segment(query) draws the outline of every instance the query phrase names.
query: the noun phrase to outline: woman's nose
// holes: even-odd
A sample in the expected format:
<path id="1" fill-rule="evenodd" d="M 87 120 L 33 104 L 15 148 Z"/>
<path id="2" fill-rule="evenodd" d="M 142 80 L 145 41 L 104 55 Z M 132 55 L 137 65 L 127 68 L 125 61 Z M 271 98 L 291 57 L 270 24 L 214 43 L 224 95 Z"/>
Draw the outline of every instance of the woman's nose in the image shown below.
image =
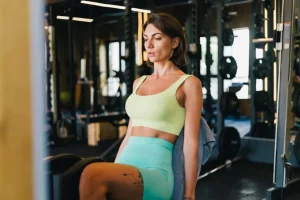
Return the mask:
<path id="1" fill-rule="evenodd" d="M 150 39 L 146 41 L 146 48 L 153 48 L 153 44 L 151 39 Z"/>

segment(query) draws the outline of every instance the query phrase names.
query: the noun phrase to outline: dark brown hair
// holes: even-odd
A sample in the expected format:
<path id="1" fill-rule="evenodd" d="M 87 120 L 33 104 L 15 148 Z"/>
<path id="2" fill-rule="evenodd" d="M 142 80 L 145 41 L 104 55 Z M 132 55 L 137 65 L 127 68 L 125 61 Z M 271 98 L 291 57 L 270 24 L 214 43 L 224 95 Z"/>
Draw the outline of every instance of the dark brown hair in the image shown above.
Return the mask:
<path id="1" fill-rule="evenodd" d="M 163 33 L 173 39 L 174 38 L 178 37 L 179 38 L 179 42 L 178 46 L 174 49 L 173 54 L 170 59 L 175 65 L 181 69 L 181 70 L 186 71 L 186 50 L 187 48 L 185 34 L 183 29 L 178 21 L 172 16 L 168 14 L 164 13 L 157 13 L 155 14 L 151 14 L 147 21 L 146 22 L 143 26 L 143 31 L 145 31 L 146 27 L 150 24 L 154 25 L 157 28 Z M 153 67 L 153 63 L 149 61 L 149 58 L 147 62 L 148 66 L 149 66 Z"/>

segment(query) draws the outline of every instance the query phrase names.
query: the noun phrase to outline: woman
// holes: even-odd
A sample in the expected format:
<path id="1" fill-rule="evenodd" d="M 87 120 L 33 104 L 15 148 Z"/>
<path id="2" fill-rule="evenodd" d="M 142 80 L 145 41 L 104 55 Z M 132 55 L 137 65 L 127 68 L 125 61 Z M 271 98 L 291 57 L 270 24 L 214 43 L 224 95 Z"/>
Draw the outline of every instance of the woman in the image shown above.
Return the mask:
<path id="1" fill-rule="evenodd" d="M 186 42 L 183 29 L 175 18 L 166 14 L 152 14 L 144 25 L 144 45 L 148 55 L 148 63 L 153 69 L 153 73 L 148 76 L 143 76 L 134 81 L 133 92 L 127 100 L 126 109 L 130 119 L 126 136 L 120 147 L 115 163 L 98 163 L 87 166 L 81 175 L 80 190 L 80 200 L 116 199 L 145 200 L 167 200 L 172 198 L 174 184 L 174 175 L 172 169 L 172 152 L 173 146 L 182 128 L 184 127 L 184 149 L 185 161 L 185 185 L 185 199 L 194 200 L 197 177 L 197 154 L 199 125 L 202 107 L 202 87 L 199 79 L 185 73 L 181 66 L 186 65 Z"/>

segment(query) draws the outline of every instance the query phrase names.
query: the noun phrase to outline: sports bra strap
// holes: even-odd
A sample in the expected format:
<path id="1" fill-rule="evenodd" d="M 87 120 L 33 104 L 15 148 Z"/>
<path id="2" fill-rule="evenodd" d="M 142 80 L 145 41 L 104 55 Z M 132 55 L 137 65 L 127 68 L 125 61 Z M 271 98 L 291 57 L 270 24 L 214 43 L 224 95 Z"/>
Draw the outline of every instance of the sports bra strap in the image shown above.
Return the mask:
<path id="1" fill-rule="evenodd" d="M 193 75 L 186 74 L 184 75 L 183 75 L 174 83 L 173 84 L 170 89 L 172 89 L 173 92 L 175 89 L 175 94 L 178 88 L 188 77 L 192 76 Z"/>
<path id="2" fill-rule="evenodd" d="M 144 81 L 145 80 L 147 76 L 145 75 L 143 75 L 140 79 L 136 87 L 133 92 L 136 93 L 137 90 Z"/>

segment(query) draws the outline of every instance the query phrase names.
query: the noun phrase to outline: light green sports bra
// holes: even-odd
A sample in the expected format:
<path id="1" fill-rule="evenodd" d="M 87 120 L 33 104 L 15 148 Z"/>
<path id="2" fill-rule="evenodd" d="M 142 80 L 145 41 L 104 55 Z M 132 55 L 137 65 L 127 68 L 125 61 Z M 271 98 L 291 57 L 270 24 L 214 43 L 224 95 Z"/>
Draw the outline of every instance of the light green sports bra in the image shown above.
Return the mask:
<path id="1" fill-rule="evenodd" d="M 181 107 L 178 103 L 176 99 L 176 92 L 179 86 L 191 75 L 186 74 L 181 76 L 181 77 L 165 90 L 159 93 L 151 95 L 142 96 L 135 94 L 137 90 L 147 77 L 148 76 L 142 76 L 138 84 L 131 95 L 128 98 L 126 102 L 125 108 L 128 115 L 132 121 L 132 126 L 140 126 L 147 127 L 162 131 L 173 134 L 178 136 L 185 123 L 185 109 Z"/>

